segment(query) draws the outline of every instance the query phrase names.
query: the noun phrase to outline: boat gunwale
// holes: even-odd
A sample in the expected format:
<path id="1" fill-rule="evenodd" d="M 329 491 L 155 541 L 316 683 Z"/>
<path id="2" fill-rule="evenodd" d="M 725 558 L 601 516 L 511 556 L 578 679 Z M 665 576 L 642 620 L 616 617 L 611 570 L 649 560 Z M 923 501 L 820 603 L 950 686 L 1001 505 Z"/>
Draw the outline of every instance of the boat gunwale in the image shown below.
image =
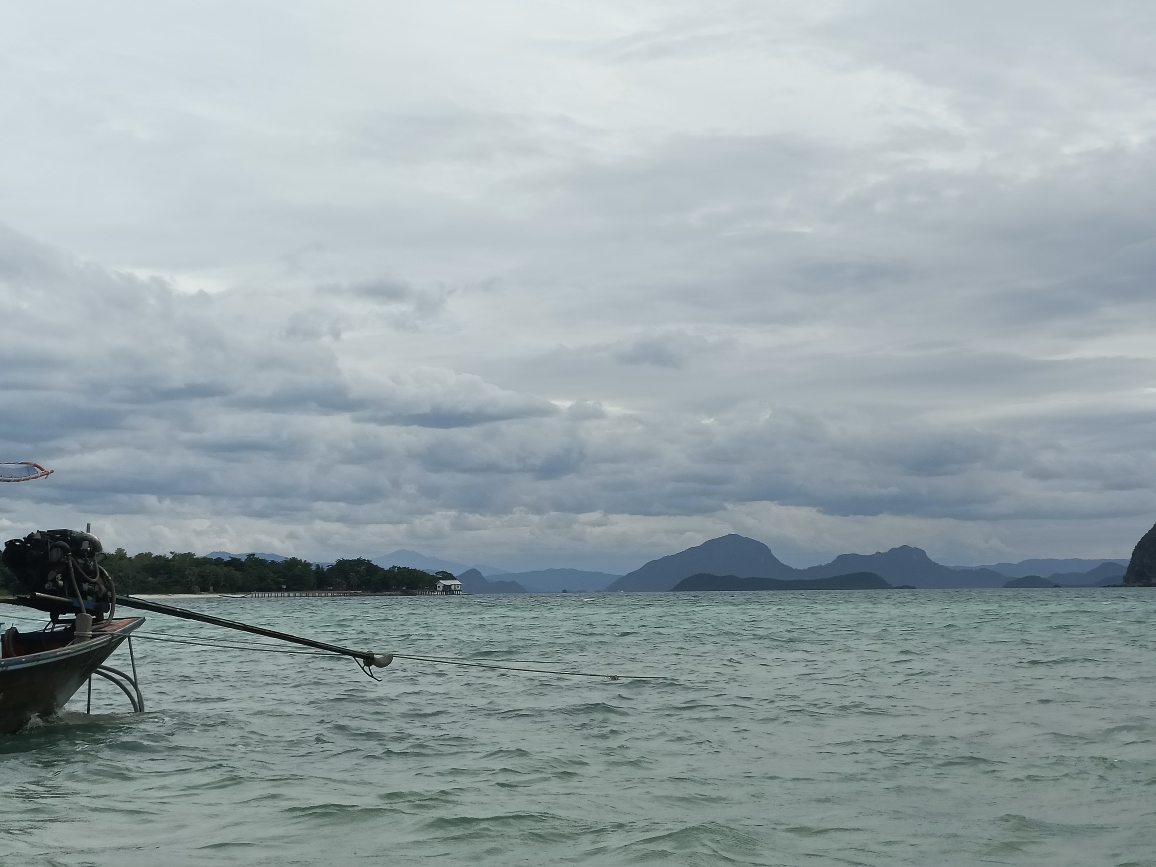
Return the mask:
<path id="1" fill-rule="evenodd" d="M 143 616 L 119 619 L 121 625 L 112 630 L 101 630 L 85 641 L 77 641 L 75 638 L 63 647 L 0 659 L 0 672 L 48 663 L 76 656 L 83 655 L 119 639 L 127 638 L 127 636 L 145 622 Z"/>

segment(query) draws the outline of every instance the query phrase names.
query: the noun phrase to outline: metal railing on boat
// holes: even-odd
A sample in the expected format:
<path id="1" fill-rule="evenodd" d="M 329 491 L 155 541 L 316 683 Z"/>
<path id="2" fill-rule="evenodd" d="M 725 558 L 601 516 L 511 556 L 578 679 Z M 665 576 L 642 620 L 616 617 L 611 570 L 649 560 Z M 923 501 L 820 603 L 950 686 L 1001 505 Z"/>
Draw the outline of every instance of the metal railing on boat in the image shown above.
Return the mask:
<path id="1" fill-rule="evenodd" d="M 144 713 L 144 698 L 139 686 L 131 635 L 127 638 L 132 675 L 108 665 L 101 665 L 92 673 L 110 681 L 120 688 L 128 698 L 132 706 L 134 713 Z M 89 675 L 88 682 L 86 713 L 91 714 L 92 690 L 92 675 Z"/>

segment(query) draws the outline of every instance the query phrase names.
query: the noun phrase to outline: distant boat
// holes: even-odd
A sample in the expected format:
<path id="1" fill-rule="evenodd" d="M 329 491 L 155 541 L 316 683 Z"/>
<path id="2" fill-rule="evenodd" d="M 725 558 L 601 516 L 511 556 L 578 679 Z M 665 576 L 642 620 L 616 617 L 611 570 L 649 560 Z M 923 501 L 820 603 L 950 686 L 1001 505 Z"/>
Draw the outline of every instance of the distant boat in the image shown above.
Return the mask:
<path id="1" fill-rule="evenodd" d="M 91 637 L 77 636 L 73 621 L 63 628 L 23 633 L 12 627 L 0 638 L 0 734 L 11 734 L 25 726 L 34 716 L 49 717 L 57 713 L 92 675 L 96 674 L 114 681 L 129 696 L 135 710 L 141 710 L 135 679 L 115 669 L 105 669 L 102 664 L 145 620 L 140 617 L 101 621 L 91 627 Z M 130 693 L 126 683 L 132 686 L 136 694 Z"/>
<path id="2" fill-rule="evenodd" d="M 217 595 L 221 598 L 239 599 L 243 599 L 248 598 L 248 594 L 240 594 L 222 593 Z"/>

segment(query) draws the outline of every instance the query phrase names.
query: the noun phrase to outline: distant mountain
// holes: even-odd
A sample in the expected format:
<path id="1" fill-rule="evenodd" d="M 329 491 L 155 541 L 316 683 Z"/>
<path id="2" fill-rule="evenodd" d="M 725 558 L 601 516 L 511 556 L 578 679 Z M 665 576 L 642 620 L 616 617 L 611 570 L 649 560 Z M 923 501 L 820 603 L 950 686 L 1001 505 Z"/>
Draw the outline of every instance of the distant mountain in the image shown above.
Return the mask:
<path id="1" fill-rule="evenodd" d="M 482 563 L 478 563 L 471 567 L 477 570 L 485 576 L 489 577 L 509 573 L 509 568 Z"/>
<path id="2" fill-rule="evenodd" d="M 1044 558 L 1024 560 L 1017 563 L 1000 563 L 977 567 L 965 567 L 969 569 L 988 569 L 1005 575 L 1011 578 L 1025 577 L 1029 575 L 1044 576 L 1059 573 L 1069 573 L 1080 574 L 1085 573 L 1105 563 L 1116 564 L 1126 568 L 1128 559 L 1083 559 L 1079 558 L 1057 559 Z"/>
<path id="3" fill-rule="evenodd" d="M 596 592 L 604 590 L 620 576 L 599 572 L 586 571 L 574 569 L 558 568 L 527 572 L 499 574 L 488 576 L 488 580 L 492 583 L 496 581 L 514 581 L 530 592 L 561 592 L 565 590 L 572 592 Z"/>
<path id="4" fill-rule="evenodd" d="M 612 592 L 667 592 L 683 579 L 702 573 L 717 575 L 737 575 L 745 577 L 794 578 L 796 570 L 779 561 L 765 544 L 736 534 L 731 534 L 705 542 L 698 546 L 648 562 L 638 569 L 611 583 L 606 589 Z"/>
<path id="5" fill-rule="evenodd" d="M 988 569 L 956 570 L 931 560 L 923 550 L 908 545 L 869 555 L 844 553 L 829 563 L 802 569 L 795 569 L 779 561 L 767 545 L 732 533 L 678 553 L 654 560 L 609 585 L 608 591 L 665 592 L 686 578 L 699 574 L 767 578 L 782 580 L 811 580 L 865 572 L 877 575 L 890 584 L 924 588 L 1002 587 L 1009 577 Z"/>
<path id="6" fill-rule="evenodd" d="M 1003 585 L 1006 588 L 1057 588 L 1059 585 L 1038 575 L 1029 575 L 1023 577 L 1011 579 Z"/>
<path id="7" fill-rule="evenodd" d="M 462 582 L 464 593 L 473 594 L 520 593 L 530 592 L 518 582 L 505 580 L 489 581 L 476 569 L 468 569 L 455 576 Z"/>
<path id="8" fill-rule="evenodd" d="M 890 585 L 929 589 L 1003 587 L 1012 579 L 1034 575 L 1051 584 L 1066 586 L 1101 586 L 1121 584 L 1128 560 L 1038 559 L 985 567 L 953 568 L 935 562 L 921 549 L 906 545 L 873 554 L 841 554 L 828 563 L 797 570 L 779 561 L 764 543 L 732 533 L 650 562 L 624 576 L 573 569 L 549 569 L 516 573 L 483 564 L 471 568 L 457 562 L 431 557 L 403 548 L 372 561 L 382 567 L 398 565 L 430 572 L 445 571 L 458 576 L 471 593 L 518 592 L 595 592 L 599 591 L 666 592 L 691 576 L 736 577 L 740 579 L 771 579 L 781 582 L 804 582 L 869 572 Z M 247 556 L 217 550 L 206 556 L 224 559 Z M 278 554 L 258 553 L 253 556 L 277 562 L 288 559 Z"/>
<path id="9" fill-rule="evenodd" d="M 1121 584 L 1127 567 L 1112 561 L 1102 563 L 1096 567 L 1085 572 L 1073 572 L 1055 573 L 1047 576 L 1046 580 L 1054 584 L 1058 584 L 1062 586 L 1104 586 Z"/>
<path id="10" fill-rule="evenodd" d="M 957 570 L 935 562 L 921 549 L 910 546 L 902 546 L 870 555 L 854 554 L 841 554 L 829 563 L 800 570 L 798 577 L 815 578 L 858 572 L 872 572 L 895 584 L 904 584 L 927 589 L 974 587 L 1002 587 L 1008 576 L 987 569 Z"/>
<path id="11" fill-rule="evenodd" d="M 695 575 L 681 581 L 673 588 L 671 592 L 706 591 L 772 591 L 795 590 L 841 590 L 894 589 L 892 585 L 878 575 L 867 572 L 861 572 L 808 580 L 781 580 L 759 577 L 720 576 L 705 574 Z"/>
<path id="12" fill-rule="evenodd" d="M 424 555 L 418 552 L 406 549 L 399 549 L 376 559 L 372 561 L 377 565 L 387 568 L 394 565 L 418 569 L 432 573 L 439 571 L 445 571 L 455 575 L 470 568 L 465 564 Z M 509 571 L 501 568 L 480 564 L 473 567 L 484 575 L 494 574 Z"/>
<path id="13" fill-rule="evenodd" d="M 239 559 L 243 560 L 250 554 L 238 554 L 222 551 L 214 551 L 206 555 L 207 558 L 220 559 Z M 275 562 L 282 562 L 290 558 L 281 555 L 266 553 L 254 553 L 251 555 L 260 559 Z"/>

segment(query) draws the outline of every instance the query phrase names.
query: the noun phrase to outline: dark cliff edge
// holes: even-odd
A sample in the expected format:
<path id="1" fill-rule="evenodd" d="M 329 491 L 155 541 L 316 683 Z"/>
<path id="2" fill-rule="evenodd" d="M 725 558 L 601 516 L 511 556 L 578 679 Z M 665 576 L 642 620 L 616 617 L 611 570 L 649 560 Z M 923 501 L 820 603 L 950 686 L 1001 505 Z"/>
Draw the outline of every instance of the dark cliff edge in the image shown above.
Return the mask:
<path id="1" fill-rule="evenodd" d="M 1123 586 L 1156 586 L 1156 524 L 1141 539 L 1136 545 L 1123 579 Z"/>
<path id="2" fill-rule="evenodd" d="M 880 576 L 869 572 L 853 573 L 809 580 L 780 580 L 763 577 L 751 577 L 741 578 L 733 575 L 721 576 L 709 574 L 697 574 L 680 581 L 670 592 L 735 591 L 833 590 L 896 589 Z"/>

